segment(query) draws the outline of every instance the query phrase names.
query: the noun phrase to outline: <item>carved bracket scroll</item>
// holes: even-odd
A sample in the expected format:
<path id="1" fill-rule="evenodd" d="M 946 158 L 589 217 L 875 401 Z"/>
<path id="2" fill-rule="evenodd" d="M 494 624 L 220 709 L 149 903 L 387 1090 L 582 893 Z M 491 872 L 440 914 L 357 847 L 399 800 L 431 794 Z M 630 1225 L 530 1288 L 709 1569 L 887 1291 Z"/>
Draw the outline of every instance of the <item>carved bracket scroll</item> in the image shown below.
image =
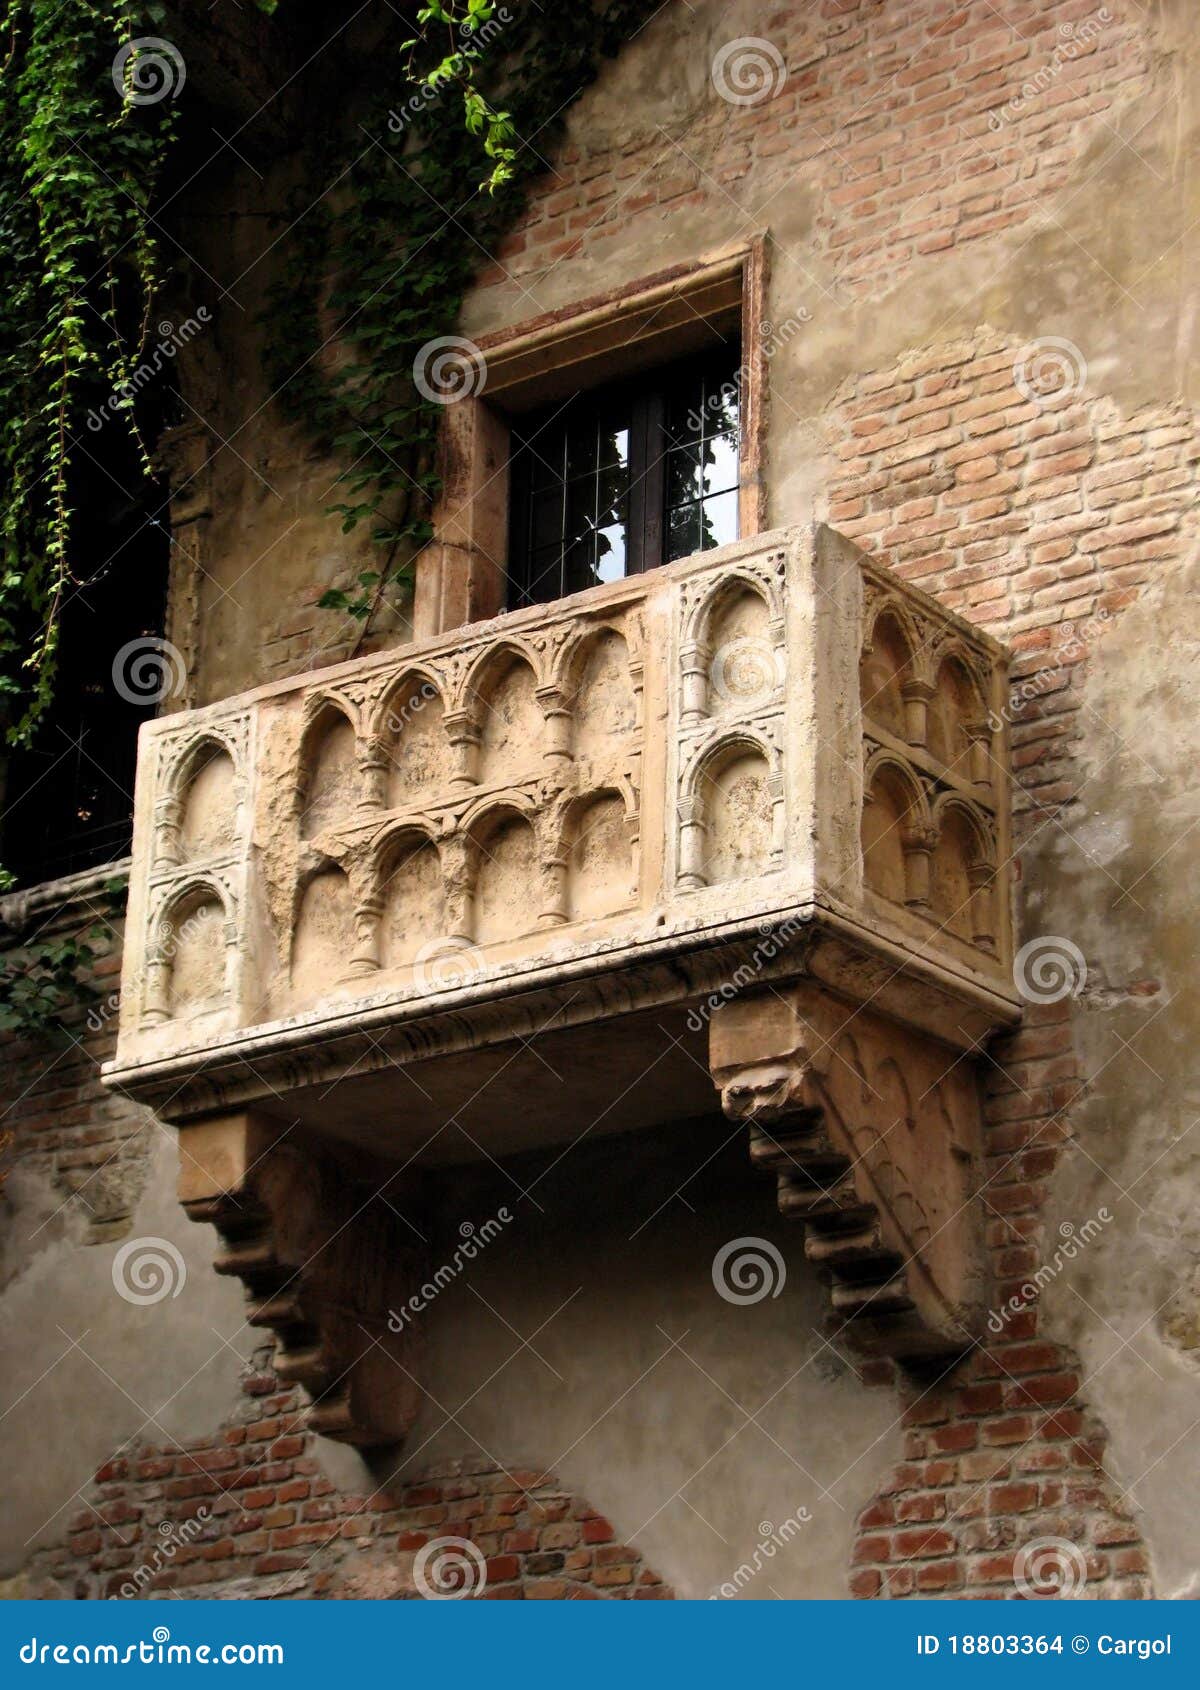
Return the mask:
<path id="1" fill-rule="evenodd" d="M 301 1384 L 310 1396 L 308 1427 L 320 1434 L 360 1446 L 398 1443 L 410 1431 L 420 1405 L 418 1336 L 410 1325 L 395 1333 L 389 1326 L 389 1311 L 401 1308 L 422 1278 L 423 1255 L 415 1234 L 402 1220 L 403 1195 L 383 1177 L 368 1177 L 309 1145 L 299 1146 L 280 1136 L 279 1124 L 252 1112 L 187 1125 L 180 1133 L 181 1168 L 178 1195 L 190 1219 L 215 1224 L 223 1246 L 214 1263 L 217 1272 L 241 1278 L 247 1293 L 247 1324 L 273 1332 L 277 1343 L 275 1370 L 282 1380 Z"/>
<path id="2" fill-rule="evenodd" d="M 752 1161 L 776 1176 L 780 1212 L 805 1224 L 805 1254 L 829 1274 L 834 1315 L 856 1349 L 903 1359 L 955 1354 L 969 1345 L 978 1333 L 983 1294 L 978 1212 L 979 1112 L 976 1071 L 964 1054 L 865 1008 L 855 1008 L 807 982 L 733 1000 L 716 1010 L 711 1021 L 710 1063 L 726 1116 L 750 1125 Z"/>

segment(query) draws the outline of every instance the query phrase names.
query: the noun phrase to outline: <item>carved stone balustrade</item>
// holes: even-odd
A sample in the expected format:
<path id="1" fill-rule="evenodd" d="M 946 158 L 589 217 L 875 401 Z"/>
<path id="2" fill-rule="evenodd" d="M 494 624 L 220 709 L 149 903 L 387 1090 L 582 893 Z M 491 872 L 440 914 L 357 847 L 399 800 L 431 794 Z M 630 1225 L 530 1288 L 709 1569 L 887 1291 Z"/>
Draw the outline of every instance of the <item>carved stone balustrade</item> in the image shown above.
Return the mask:
<path id="1" fill-rule="evenodd" d="M 388 1160 L 450 1161 L 711 1113 L 710 1064 L 728 1112 L 751 1123 L 755 1159 L 778 1174 L 784 1212 L 804 1213 L 808 1251 L 832 1270 L 838 1307 L 898 1354 L 951 1348 L 969 1333 L 977 1299 L 970 1196 L 979 1154 L 971 1051 L 1017 1013 L 1011 981 L 1005 655 L 1001 647 L 823 527 L 775 532 L 637 576 L 156 721 L 142 730 L 118 1051 L 107 1079 L 189 1133 L 217 1119 L 298 1122 L 313 1141 Z M 222 1214 L 217 1186 L 200 1205 Z"/>

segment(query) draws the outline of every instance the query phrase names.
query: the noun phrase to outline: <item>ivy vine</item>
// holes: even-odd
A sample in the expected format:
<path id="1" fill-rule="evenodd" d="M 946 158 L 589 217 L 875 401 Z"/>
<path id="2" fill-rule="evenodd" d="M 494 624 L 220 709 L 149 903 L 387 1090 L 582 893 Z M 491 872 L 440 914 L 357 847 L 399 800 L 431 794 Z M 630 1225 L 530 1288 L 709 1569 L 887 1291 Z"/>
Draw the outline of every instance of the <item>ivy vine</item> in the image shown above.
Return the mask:
<path id="1" fill-rule="evenodd" d="M 97 395 L 130 433 L 142 463 L 149 465 L 126 386 L 146 344 L 159 278 L 158 247 L 150 209 L 175 118 L 169 105 L 141 106 L 126 96 L 137 70 L 137 54 L 126 49 L 132 38 L 163 19 L 163 6 L 113 0 L 3 0 L 0 55 L 0 248 L 5 254 L 6 280 L 0 295 L 0 720 L 11 743 L 27 739 L 51 696 L 61 611 L 73 585 L 71 474 L 86 411 Z"/>
<path id="2" fill-rule="evenodd" d="M 347 534 L 365 523 L 383 555 L 379 568 L 361 572 L 353 589 L 330 589 L 319 602 L 367 623 L 389 590 L 411 586 L 413 556 L 431 536 L 429 512 L 439 484 L 433 460 L 441 406 L 436 386 L 413 379 L 424 355 L 454 330 L 467 287 L 519 213 L 531 180 L 543 173 L 570 104 L 656 7 L 648 0 L 607 0 L 571 13 L 521 0 L 432 0 L 417 13 L 418 34 L 398 42 L 394 81 L 367 106 L 350 136 L 316 143 L 304 181 L 338 184 L 314 206 L 298 205 L 288 272 L 272 293 L 268 312 L 270 372 L 281 402 L 348 462 L 331 509 Z M 339 356 L 320 356 L 333 334 Z"/>
<path id="3" fill-rule="evenodd" d="M 106 931 L 100 924 L 92 924 L 82 931 L 33 938 L 0 958 L 0 1033 L 12 1033 L 19 1036 L 45 1036 L 59 1030 L 70 1011 L 93 1000 L 98 995 L 89 978 Z"/>
<path id="4" fill-rule="evenodd" d="M 411 581 L 411 557 L 430 536 L 429 508 L 438 486 L 432 458 L 441 406 L 413 377 L 421 352 L 453 330 L 470 280 L 518 213 L 573 100 L 655 8 L 654 0 L 602 0 L 569 16 L 529 0 L 431 0 L 417 12 L 414 35 L 398 26 L 392 82 L 348 131 L 308 145 L 306 179 L 339 184 L 295 223 L 290 262 L 271 299 L 268 360 L 280 401 L 347 462 L 333 510 L 347 534 L 366 522 L 384 554 L 379 569 L 360 572 L 354 592 L 332 589 L 321 602 L 367 622 L 387 591 Z M 169 5 L 141 0 L 0 0 L 0 243 L 8 270 L 0 298 L 0 731 L 10 744 L 27 743 L 52 697 L 62 608 L 74 589 L 72 475 L 88 410 L 97 404 L 127 432 L 147 476 L 154 442 L 142 439 L 132 378 L 147 349 L 162 277 L 153 207 L 178 119 L 173 102 L 136 98 L 143 58 L 164 43 L 146 38 L 169 27 Z M 82 994 L 92 955 L 91 934 L 33 941 L 0 968 L 0 1029 L 44 1033 Z M 254 0 L 262 13 L 277 13 L 281 0 Z M 332 338 L 339 356 L 321 356 Z"/>
<path id="5" fill-rule="evenodd" d="M 428 538 L 438 404 L 416 388 L 411 375 L 421 348 L 453 329 L 468 282 L 518 211 L 572 100 L 653 9 L 652 0 L 605 0 L 570 15 L 526 0 L 432 0 L 418 11 L 414 35 L 398 22 L 390 85 L 349 128 L 309 147 L 307 179 L 339 184 L 295 225 L 289 271 L 272 298 L 269 361 L 281 401 L 348 462 L 333 509 L 346 532 L 368 522 L 385 562 L 359 576 L 356 594 L 333 591 L 323 601 L 366 621 L 388 586 L 406 579 L 413 552 Z M 73 588 L 71 472 L 88 408 L 100 402 L 129 434 L 146 474 L 153 443 L 142 440 L 131 378 L 147 348 L 161 276 L 153 206 L 179 113 L 174 102 L 135 97 L 141 57 L 154 52 L 153 30 L 169 31 L 170 6 L 148 0 L 0 0 L 0 243 L 8 268 L 0 297 L 0 727 L 11 744 L 27 741 L 52 694 L 61 610 Z M 259 11 L 286 19 L 287 3 L 256 0 Z M 330 337 L 339 345 L 335 360 L 321 356 Z"/>

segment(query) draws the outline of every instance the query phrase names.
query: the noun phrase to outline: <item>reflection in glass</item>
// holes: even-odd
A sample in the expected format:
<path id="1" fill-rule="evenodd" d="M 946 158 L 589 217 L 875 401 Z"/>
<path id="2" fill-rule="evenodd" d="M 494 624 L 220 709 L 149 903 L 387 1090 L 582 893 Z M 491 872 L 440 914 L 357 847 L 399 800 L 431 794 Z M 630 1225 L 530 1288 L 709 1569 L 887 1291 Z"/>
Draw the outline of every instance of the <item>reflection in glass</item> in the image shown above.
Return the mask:
<path id="1" fill-rule="evenodd" d="M 739 452 L 739 374 L 733 349 L 600 393 L 583 394 L 531 421 L 523 435 L 514 430 L 510 567 L 513 606 L 545 601 L 737 539 Z"/>
<path id="2" fill-rule="evenodd" d="M 667 561 L 688 556 L 701 549 L 701 527 L 700 520 L 701 506 L 697 501 L 668 510 L 666 546 Z"/>
<path id="3" fill-rule="evenodd" d="M 696 443 L 670 451 L 667 461 L 666 495 L 668 509 L 701 496 L 702 487 L 701 466 L 702 443 Z"/>
<path id="4" fill-rule="evenodd" d="M 724 492 L 738 485 L 739 438 L 735 432 L 727 432 L 705 442 L 703 463 L 704 475 L 703 493 L 707 494 Z"/>
<path id="5" fill-rule="evenodd" d="M 621 522 L 611 524 L 597 533 L 596 578 L 601 581 L 611 581 L 623 578 L 626 572 L 627 550 L 625 525 Z"/>
<path id="6" fill-rule="evenodd" d="M 738 538 L 738 493 L 736 488 L 702 501 L 703 523 L 701 549 L 705 550 L 731 543 Z"/>

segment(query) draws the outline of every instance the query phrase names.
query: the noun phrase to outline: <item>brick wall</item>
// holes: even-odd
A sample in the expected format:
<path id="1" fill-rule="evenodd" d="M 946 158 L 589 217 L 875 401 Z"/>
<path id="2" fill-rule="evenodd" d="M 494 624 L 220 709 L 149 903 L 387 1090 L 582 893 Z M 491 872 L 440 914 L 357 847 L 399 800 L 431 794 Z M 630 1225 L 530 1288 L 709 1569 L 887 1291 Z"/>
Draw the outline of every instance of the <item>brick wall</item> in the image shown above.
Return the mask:
<path id="1" fill-rule="evenodd" d="M 829 419 L 837 467 L 830 485 L 830 519 L 835 527 L 1010 645 L 1014 652 L 1013 757 L 1027 844 L 1037 807 L 1067 804 L 1077 788 L 1076 750 L 1083 664 L 1108 621 L 1162 570 L 1181 564 L 1186 548 L 1185 517 L 1197 500 L 1200 431 L 1189 407 L 1167 404 L 1124 415 L 1114 402 L 1088 391 L 1086 363 L 1076 347 L 1049 354 L 1045 397 L 1036 397 L 1039 350 L 981 327 L 972 337 L 913 352 L 886 369 L 863 372 L 844 385 Z"/>
<path id="2" fill-rule="evenodd" d="M 1012 645 L 1015 651 L 1012 721 L 1018 850 L 1068 817 L 1081 782 L 1082 693 L 1087 664 L 1111 619 L 1163 570 L 1179 567 L 1193 538 L 1186 518 L 1196 499 L 1200 438 L 1190 411 L 1166 404 L 1125 416 L 1115 404 L 1088 392 L 1083 365 L 1069 354 L 1046 395 L 1028 397 L 1029 350 L 985 328 L 968 338 L 925 349 L 847 382 L 830 419 L 837 469 L 830 514 L 837 527 Z M 946 1382 L 906 1387 L 906 1458 L 863 1512 L 851 1588 L 859 1596 L 949 1593 L 1012 1595 L 1015 1551 L 1045 1539 L 1068 1540 L 1085 1554 L 1088 1595 L 1149 1595 L 1147 1556 L 1129 1508 L 1103 1470 L 1105 1432 L 1088 1410 L 1074 1356 L 1042 1334 L 1038 1304 L 1021 1287 L 1057 1247 L 1042 1218 L 1054 1169 L 1073 1138 L 1073 1111 L 1088 1080 L 1073 1049 L 1072 1004 L 1027 1004 L 1023 1026 L 991 1047 L 987 1076 L 985 1212 L 996 1310 L 1014 1300 L 1019 1311 Z M 1153 996 L 1158 983 L 1142 979 L 1125 989 Z"/>
<path id="3" fill-rule="evenodd" d="M 905 1383 L 905 1456 L 860 1515 L 849 1588 L 854 1597 L 1011 1596 L 1020 1592 L 1020 1554 L 1045 1547 L 1067 1579 L 1080 1578 L 1087 1597 L 1149 1597 L 1148 1558 L 1131 1510 L 1103 1469 L 1106 1433 L 1081 1399 L 1075 1360 L 1061 1345 L 1038 1339 L 1036 1306 L 1007 1323 L 1006 1343 L 982 1347 L 947 1378 L 927 1387 Z M 991 1228 L 997 1253 L 1037 1260 L 1037 1251 L 1012 1241 L 1032 1234 L 1002 1220 Z M 1031 1567 L 1030 1584 L 1045 1590 Z"/>
<path id="4" fill-rule="evenodd" d="M 49 1032 L 32 1036 L 0 1032 L 0 1060 L 5 1080 L 0 1129 L 11 1133 L 6 1163 L 45 1178 L 69 1215 L 84 1222 L 86 1241 L 97 1243 L 123 1235 L 146 1180 L 148 1136 L 155 1128 L 147 1111 L 103 1088 L 99 1068 L 115 1051 L 122 934 L 123 893 L 97 886 L 33 917 L 0 957 L 24 966 L 22 945 L 52 943 L 66 935 L 80 936 L 94 950 L 94 962 L 79 974 L 80 993 L 66 995 Z"/>
<path id="5" fill-rule="evenodd" d="M 482 279 L 495 282 L 561 264 L 607 240 L 656 242 L 638 227 L 660 223 L 665 208 L 713 205 L 723 223 L 731 206 L 744 215 L 747 229 L 770 223 L 780 194 L 802 185 L 818 194 L 812 252 L 827 264 L 846 299 L 880 295 L 894 287 L 908 265 L 1028 222 L 1045 196 L 1063 185 L 1095 136 L 1104 137 L 1111 107 L 1145 85 L 1149 56 L 1137 11 L 1120 0 L 1101 7 L 1088 0 L 1016 0 L 1002 9 L 950 0 L 828 0 L 810 7 L 782 7 L 755 20 L 752 35 L 769 41 L 788 71 L 775 97 L 744 106 L 706 98 L 679 133 L 651 122 L 611 146 L 591 138 L 559 155 L 557 171 L 537 187 L 526 213 L 498 248 L 498 262 Z"/>
<path id="6" fill-rule="evenodd" d="M 418 1598 L 422 1579 L 437 1577 L 443 1539 L 463 1540 L 443 1551 L 453 1559 L 440 1576 L 449 1581 L 457 1559 L 485 1599 L 664 1599 L 673 1594 L 603 1517 L 541 1470 L 465 1458 L 384 1482 L 371 1494 L 346 1494 L 326 1478 L 303 1423 L 301 1395 L 277 1382 L 265 1347 L 244 1374 L 241 1398 L 229 1421 L 210 1438 L 179 1447 L 140 1443 L 105 1462 L 61 1541 L 36 1553 L 30 1568 L 31 1583 L 45 1595 L 137 1598 L 169 1590 L 212 1598 L 265 1594 L 290 1598 Z M 429 1545 L 429 1572 L 421 1572 L 420 1551 Z"/>

